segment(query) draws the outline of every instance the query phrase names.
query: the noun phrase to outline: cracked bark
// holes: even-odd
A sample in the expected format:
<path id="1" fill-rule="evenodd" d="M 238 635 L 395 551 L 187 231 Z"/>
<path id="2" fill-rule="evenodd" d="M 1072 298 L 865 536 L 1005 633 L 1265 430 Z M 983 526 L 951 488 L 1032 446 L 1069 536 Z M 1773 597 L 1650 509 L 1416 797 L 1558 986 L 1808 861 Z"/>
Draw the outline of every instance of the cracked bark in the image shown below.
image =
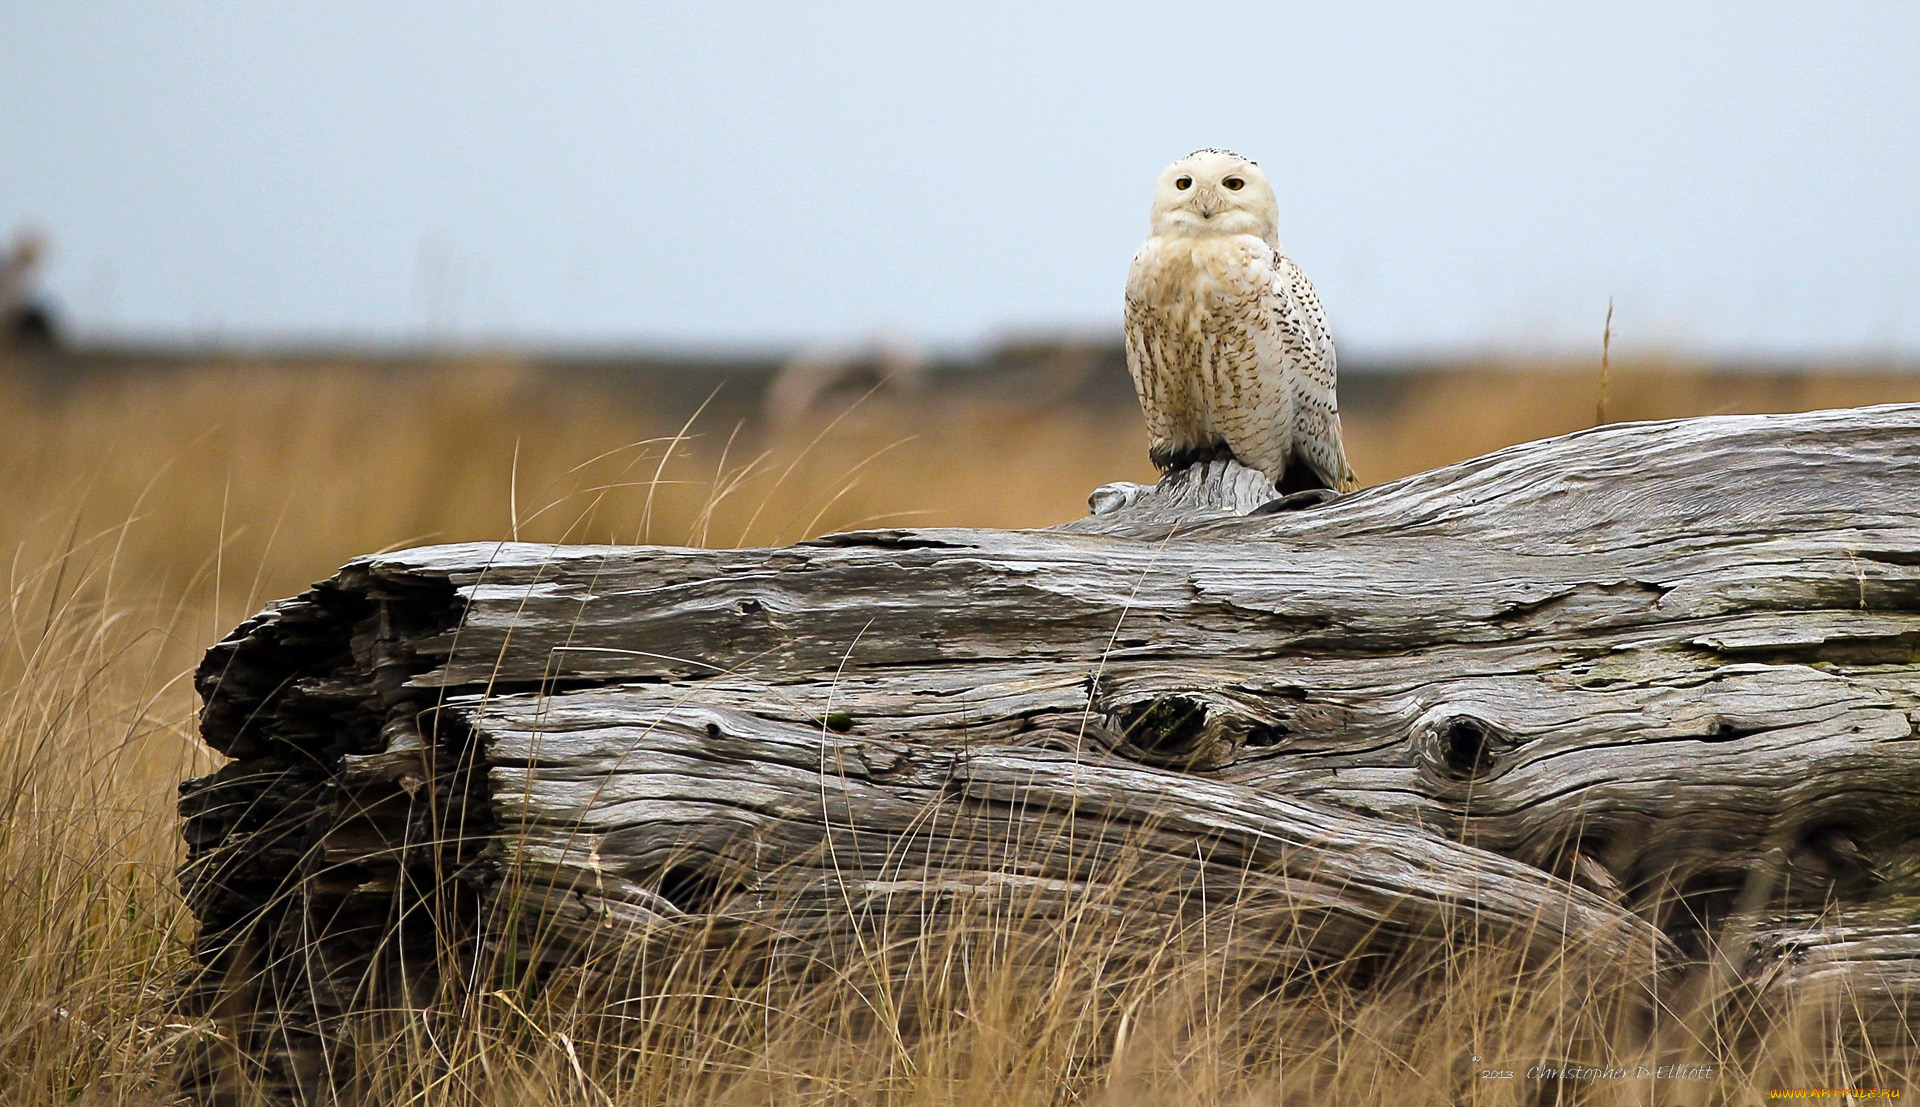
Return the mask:
<path id="1" fill-rule="evenodd" d="M 1912 1051 L 1909 1008 L 1920 982 L 1920 665 L 1920 406 L 1613 426 L 1503 451 L 1292 514 L 1245 516 L 1269 495 L 1233 463 L 1211 463 L 1152 487 L 1107 486 L 1090 517 L 1042 531 L 882 530 L 753 551 L 471 543 L 372 556 L 252 619 L 211 650 L 199 674 L 205 740 L 235 761 L 182 789 L 190 856 L 182 876 L 202 930 L 196 1004 L 230 1018 L 276 1081 L 312 1088 L 333 1077 L 320 1043 L 374 994 L 425 993 L 441 978 L 397 967 L 410 949 L 459 963 L 514 930 L 523 962 L 568 964 L 609 941 L 698 923 L 713 934 L 744 928 L 776 901 L 794 957 L 830 956 L 851 933 L 1011 896 L 1036 926 L 1092 904 L 1146 922 L 1229 907 L 1264 921 L 1261 941 L 1227 952 L 1249 975 L 1395 958 L 1437 936 L 1499 942 L 1548 961 L 1572 948 L 1665 973 L 1732 963 L 1755 1002 L 1840 988 L 1873 1002 L 1857 1028 L 1875 1049 Z"/>

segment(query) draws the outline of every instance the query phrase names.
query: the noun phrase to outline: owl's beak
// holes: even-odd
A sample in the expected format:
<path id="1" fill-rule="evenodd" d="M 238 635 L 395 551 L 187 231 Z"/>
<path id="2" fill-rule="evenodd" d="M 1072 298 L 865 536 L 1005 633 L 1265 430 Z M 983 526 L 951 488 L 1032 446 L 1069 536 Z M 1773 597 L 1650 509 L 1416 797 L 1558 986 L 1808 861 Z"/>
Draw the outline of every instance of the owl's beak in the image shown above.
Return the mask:
<path id="1" fill-rule="evenodd" d="M 1208 219 L 1222 210 L 1225 206 L 1216 192 L 1211 189 L 1202 189 L 1196 193 L 1193 204 L 1193 209 L 1204 219 Z"/>

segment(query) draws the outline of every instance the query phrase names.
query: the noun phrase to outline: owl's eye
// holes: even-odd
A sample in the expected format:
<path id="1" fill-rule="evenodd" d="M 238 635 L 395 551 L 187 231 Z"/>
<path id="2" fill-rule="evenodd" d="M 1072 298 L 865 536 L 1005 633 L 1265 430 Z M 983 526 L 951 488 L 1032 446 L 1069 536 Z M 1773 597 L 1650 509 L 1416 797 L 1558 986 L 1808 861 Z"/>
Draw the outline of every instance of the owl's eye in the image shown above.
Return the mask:
<path id="1" fill-rule="evenodd" d="M 1174 181 L 1178 190 L 1188 190 L 1192 185 L 1194 180 L 1189 176 L 1181 176 Z"/>
<path id="2" fill-rule="evenodd" d="M 1227 190 L 1237 191 L 1243 188 L 1245 183 L 1244 179 L 1237 177 L 1228 177 L 1222 180 L 1223 185 Z"/>

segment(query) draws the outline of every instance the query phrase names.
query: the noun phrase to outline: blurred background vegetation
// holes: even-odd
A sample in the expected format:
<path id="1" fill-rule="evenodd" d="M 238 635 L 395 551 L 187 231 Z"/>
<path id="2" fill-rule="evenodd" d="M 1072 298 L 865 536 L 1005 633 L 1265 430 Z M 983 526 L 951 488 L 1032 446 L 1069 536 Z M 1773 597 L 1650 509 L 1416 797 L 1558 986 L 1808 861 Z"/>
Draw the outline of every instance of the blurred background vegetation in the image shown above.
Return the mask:
<path id="1" fill-rule="evenodd" d="M 356 553 L 434 542 L 505 539 L 710 545 L 782 544 L 833 530 L 880 526 L 1039 527 L 1083 515 L 1088 492 L 1109 480 L 1152 480 L 1142 423 L 1118 344 L 1014 342 L 966 359 L 918 360 L 883 347 L 796 358 L 293 354 L 261 356 L 105 349 L 35 352 L 10 358 L 0 379 L 0 526 L 20 565 L 41 565 L 76 544 L 112 536 L 123 580 L 216 605 L 223 621 L 320 577 Z M 1610 422 L 1920 400 L 1920 373 L 1872 364 L 1730 364 L 1646 358 L 1593 360 L 1498 360 L 1346 364 L 1340 388 L 1349 451 L 1364 484 L 1376 484 L 1529 440 Z"/>

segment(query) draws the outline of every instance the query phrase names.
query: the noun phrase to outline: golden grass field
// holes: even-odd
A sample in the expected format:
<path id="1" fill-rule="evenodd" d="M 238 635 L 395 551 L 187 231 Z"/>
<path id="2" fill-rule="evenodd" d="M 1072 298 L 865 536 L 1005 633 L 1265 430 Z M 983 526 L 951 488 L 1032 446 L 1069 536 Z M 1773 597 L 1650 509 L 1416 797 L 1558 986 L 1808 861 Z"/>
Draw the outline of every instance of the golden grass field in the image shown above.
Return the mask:
<path id="1" fill-rule="evenodd" d="M 672 424 L 594 390 L 565 388 L 504 363 L 472 363 L 401 374 L 348 364 L 272 372 L 236 365 L 80 379 L 54 390 L 0 373 L 0 542 L 9 572 L 0 682 L 0 1103 L 171 1103 L 175 1062 L 216 1027 L 172 1014 L 167 999 L 186 967 L 187 916 L 176 892 L 175 785 L 215 763 L 197 744 L 189 672 L 206 646 L 267 601 L 297 591 L 357 553 L 466 538 L 764 545 L 865 525 L 1037 526 L 1076 517 L 1097 484 L 1150 477 L 1138 415 L 900 400 L 862 404 L 837 419 L 778 431 Z M 1505 968 L 1499 951 L 1455 951 L 1443 976 L 1370 1001 L 1326 993 L 1258 1010 L 1235 1007 L 1232 990 L 1196 962 L 1126 985 L 1137 1004 L 1120 1023 L 1084 1004 L 1071 946 L 1028 955 L 990 928 L 948 939 L 992 967 L 966 994 L 921 999 L 944 1012 L 912 1040 L 862 1037 L 874 999 L 855 979 L 721 1018 L 663 999 L 641 1047 L 605 1062 L 566 1010 L 501 993 L 429 1043 L 397 1048 L 385 1098 L 424 1103 L 1025 1103 L 1532 1102 L 1538 1086 L 1466 1080 L 1467 1056 L 1539 1058 L 1605 1048 L 1612 1011 Z M 1349 452 L 1366 484 L 1594 423 L 1597 372 L 1510 364 L 1423 375 L 1371 410 L 1349 408 Z M 1613 366 L 1606 402 L 1614 420 L 1920 400 L 1920 376 L 1867 372 L 1804 376 L 1724 373 L 1645 363 Z M 1835 1076 L 1818 1043 L 1784 1050 L 1772 1075 L 1817 1084 Z M 1697 1102 L 1758 1099 L 1770 1074 L 1722 1072 Z M 1095 1070 L 1080 1064 L 1094 1040 L 1117 1059 Z M 1644 1086 L 1621 1087 L 1618 1102 L 1649 1102 Z"/>

